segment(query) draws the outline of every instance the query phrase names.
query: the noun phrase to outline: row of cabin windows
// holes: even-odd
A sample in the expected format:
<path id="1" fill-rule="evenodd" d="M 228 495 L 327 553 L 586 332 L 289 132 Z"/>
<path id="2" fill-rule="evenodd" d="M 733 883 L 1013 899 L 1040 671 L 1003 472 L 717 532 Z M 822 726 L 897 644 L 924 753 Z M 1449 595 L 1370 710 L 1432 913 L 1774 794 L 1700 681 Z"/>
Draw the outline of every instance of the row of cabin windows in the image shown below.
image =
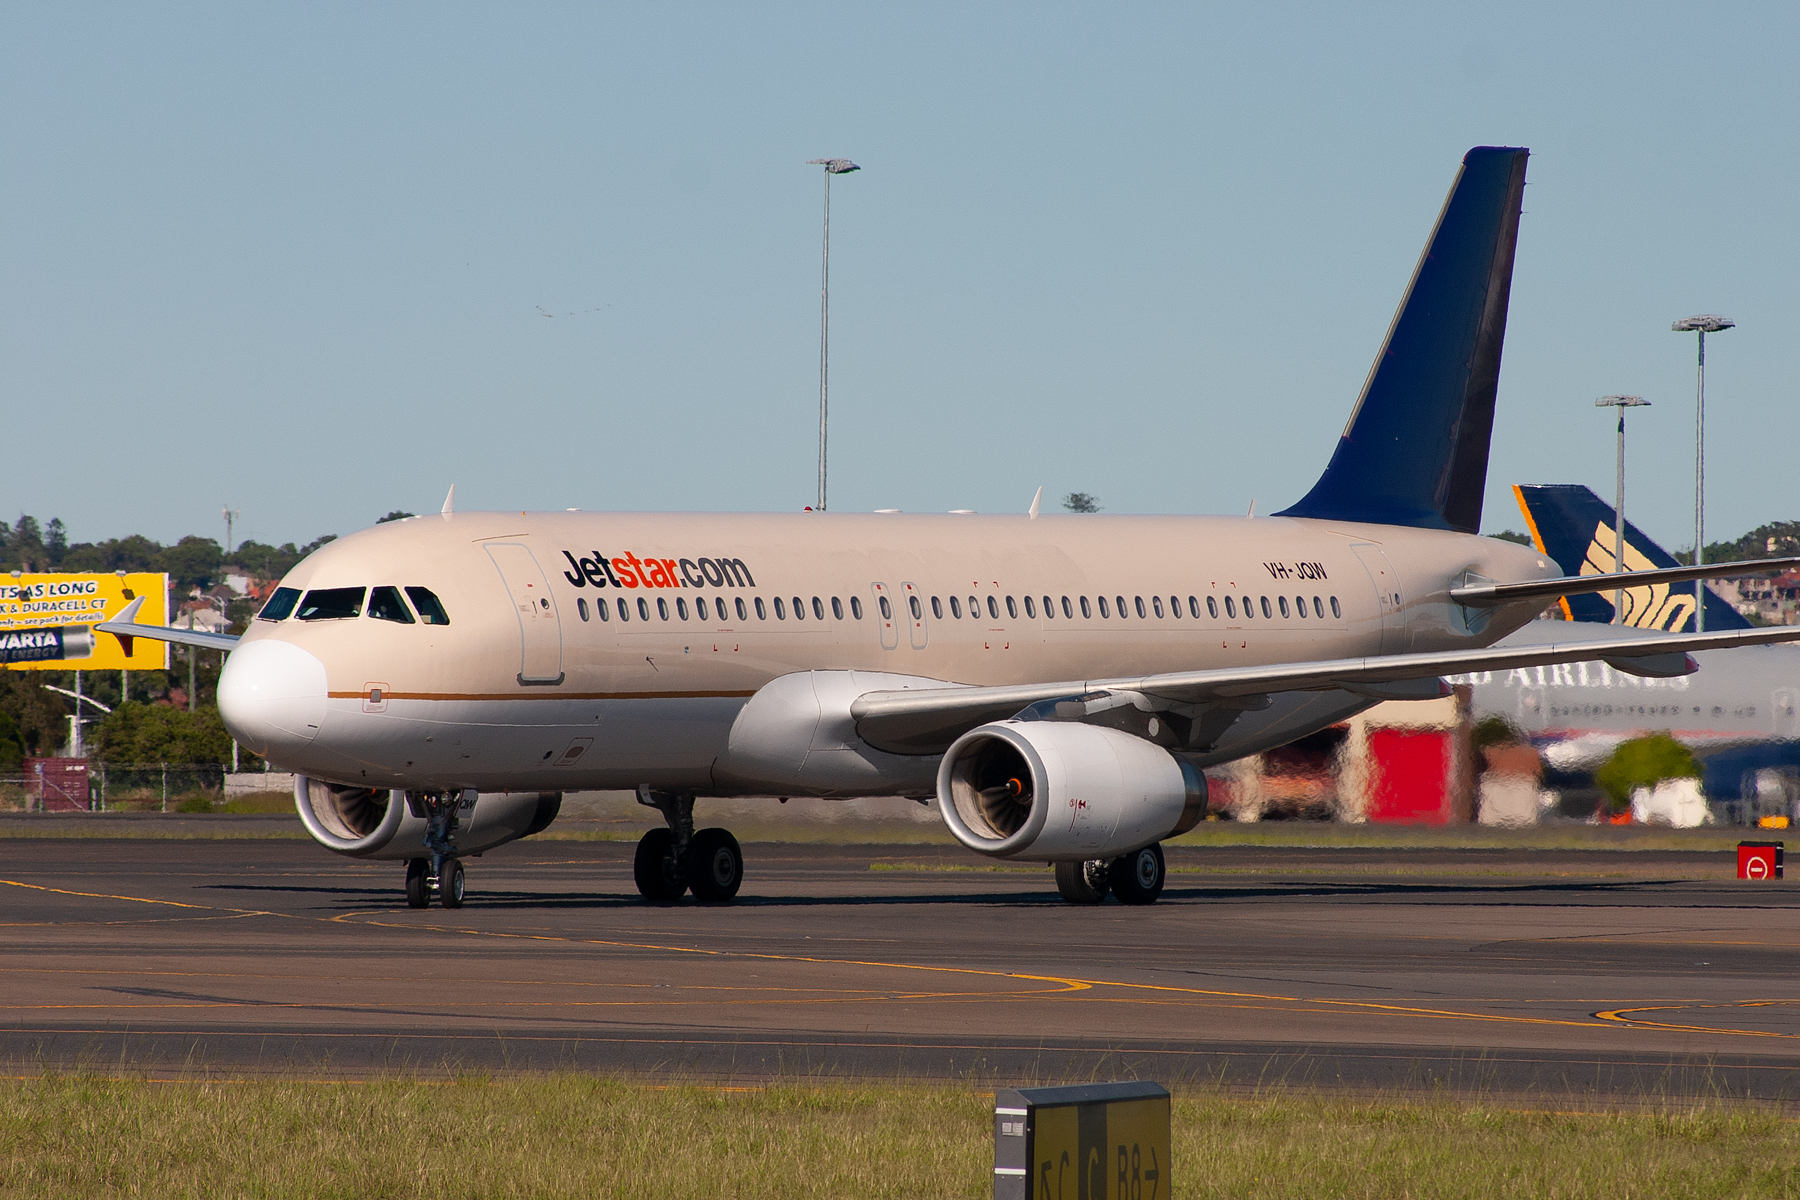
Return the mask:
<path id="1" fill-rule="evenodd" d="M 415 624 L 415 609 L 418 622 L 429 625 L 449 625 L 449 619 L 441 602 L 428 588 L 380 586 L 372 588 L 361 587 L 314 589 L 302 595 L 300 589 L 278 587 L 257 615 L 259 620 L 284 621 L 291 616 L 302 621 L 353 619 L 367 614 L 370 618 L 404 624 Z M 413 602 L 410 609 L 401 591 Z"/>
<path id="2" fill-rule="evenodd" d="M 762 597 L 753 597 L 748 604 L 744 598 L 706 597 L 694 598 L 693 615 L 702 621 L 730 621 L 734 608 L 737 621 L 748 621 L 753 608 L 757 620 L 768 620 L 769 609 Z M 636 620 L 651 620 L 652 604 L 648 598 L 638 597 L 634 603 L 620 596 L 611 607 L 605 599 L 594 600 L 591 613 L 602 621 L 611 621 L 614 611 L 621 622 L 632 621 L 635 606 Z M 791 599 L 792 617 L 797 620 L 824 620 L 827 603 L 834 619 L 844 620 L 845 605 L 839 597 L 832 597 L 827 601 L 815 596 L 809 602 L 797 596 Z M 690 619 L 689 603 L 685 597 L 676 597 L 673 602 L 661 596 L 654 601 L 655 614 L 662 621 Z M 775 619 L 788 620 L 790 603 L 784 597 L 774 597 L 772 602 Z M 577 614 L 583 622 L 591 620 L 589 601 L 584 596 L 576 599 Z M 852 596 L 848 606 L 855 620 L 863 619 L 863 608 L 860 599 Z"/>
<path id="3" fill-rule="evenodd" d="M 1097 597 L 1093 606 L 1088 597 L 1060 597 L 1060 606 L 1048 595 L 1042 597 L 1043 617 L 1054 620 L 1059 606 L 1064 619 L 1073 619 L 1077 605 L 1084 620 L 1093 618 L 1095 604 L 1101 618 L 1127 617 L 1133 610 L 1140 619 L 1182 618 L 1184 606 L 1180 597 L 1170 594 L 1166 611 L 1162 596 L 1134 597 L 1129 607 L 1124 596 Z M 1301 595 L 1274 597 L 1232 597 L 1222 597 L 1225 619 L 1254 619 L 1259 606 L 1263 619 L 1309 617 L 1309 599 Z M 763 598 L 729 598 L 695 597 L 692 614 L 702 621 L 731 621 L 734 608 L 737 621 L 749 621 L 752 608 L 758 620 L 768 620 L 769 610 Z M 640 620 L 651 621 L 652 602 L 644 596 L 632 601 L 620 596 L 610 607 L 606 600 L 595 600 L 591 612 L 602 621 L 610 621 L 615 610 L 620 621 Z M 662 621 L 691 619 L 688 601 L 682 596 L 672 602 L 659 596 L 654 602 L 656 615 Z M 816 596 L 809 603 L 796 595 L 790 603 L 794 620 L 824 619 L 827 602 Z M 985 606 L 988 618 L 999 621 L 1002 602 L 1010 619 L 1018 619 L 1021 605 L 1013 596 L 986 596 Z M 1314 596 L 1310 598 L 1311 616 L 1323 620 L 1328 602 L 1333 619 L 1343 617 L 1339 599 Z M 790 606 L 784 597 L 775 597 L 771 603 L 776 620 L 788 620 Z M 1037 619 L 1039 610 L 1036 597 L 1024 596 L 1022 605 L 1026 618 Z M 1221 608 L 1219 598 L 1208 596 L 1204 602 L 1208 618 L 1219 619 Z M 983 608 L 980 597 L 968 596 L 968 617 L 980 620 Z M 922 600 L 916 595 L 907 597 L 912 619 L 923 620 Z M 1191 618 L 1200 619 L 1202 600 L 1190 594 L 1185 606 Z M 950 596 L 947 603 L 952 618 L 963 619 L 962 597 Z M 886 594 L 876 598 L 882 619 L 893 619 L 892 607 Z M 828 602 L 834 620 L 844 620 L 844 603 L 834 596 Z M 943 620 L 945 608 L 942 598 L 933 596 L 929 601 L 934 618 Z M 582 621 L 590 621 L 590 606 L 585 596 L 575 602 Z M 852 596 L 848 605 L 855 620 L 863 619 L 861 599 Z"/>

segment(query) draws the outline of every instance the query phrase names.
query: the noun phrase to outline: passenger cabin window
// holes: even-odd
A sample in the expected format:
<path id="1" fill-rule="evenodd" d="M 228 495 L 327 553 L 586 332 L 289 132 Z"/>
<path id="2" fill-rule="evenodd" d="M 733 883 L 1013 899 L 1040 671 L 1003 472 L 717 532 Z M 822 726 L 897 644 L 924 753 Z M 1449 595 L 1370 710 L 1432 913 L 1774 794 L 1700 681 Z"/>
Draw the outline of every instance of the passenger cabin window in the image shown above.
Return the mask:
<path id="1" fill-rule="evenodd" d="M 1005 600 L 1005 605 L 1009 619 L 1017 620 L 1018 612 L 1017 606 L 1013 597 L 1008 595 Z"/>
<path id="2" fill-rule="evenodd" d="M 1214 597 L 1208 596 L 1206 603 L 1209 618 L 1216 620 L 1218 617 L 1218 610 L 1217 603 Z M 1194 609 L 1193 614 L 1197 619 L 1199 615 L 1197 607 L 1192 604 L 1194 597 L 1190 597 L 1190 607 Z"/>
<path id="3" fill-rule="evenodd" d="M 863 617 L 863 608 L 859 597 L 853 596 L 850 601 L 850 606 L 853 618 L 860 621 Z"/>
<path id="4" fill-rule="evenodd" d="M 450 621 L 443 606 L 434 593 L 425 587 L 410 586 L 403 589 L 423 623 L 429 625 L 448 625 Z"/>
<path id="5" fill-rule="evenodd" d="M 1341 611 L 1339 601 L 1337 597 L 1333 596 L 1330 599 L 1330 608 L 1334 619 L 1341 619 Z"/>
<path id="6" fill-rule="evenodd" d="M 1263 617 L 1268 618 L 1272 618 L 1272 612 L 1268 596 L 1262 596 L 1260 599 L 1260 605 Z"/>
<path id="7" fill-rule="evenodd" d="M 1134 605 L 1137 616 L 1141 619 L 1145 619 L 1147 616 L 1146 607 L 1142 596 L 1134 597 Z"/>
<path id="8" fill-rule="evenodd" d="M 973 595 L 968 598 L 969 615 L 971 619 L 979 619 L 981 610 L 979 599 Z"/>
<path id="9" fill-rule="evenodd" d="M 881 615 L 884 620 L 891 620 L 893 615 L 890 603 L 886 595 L 878 596 L 878 604 Z"/>
<path id="10" fill-rule="evenodd" d="M 1243 613 L 1246 618 L 1253 618 L 1254 614 L 1253 603 L 1252 598 L 1245 596 L 1242 600 Z"/>
<path id="11" fill-rule="evenodd" d="M 630 608 L 627 600 L 621 597 L 617 599 L 617 609 L 620 620 L 628 623 L 630 619 Z"/>
<path id="12" fill-rule="evenodd" d="M 1155 616 L 1160 620 L 1165 616 L 1161 596 L 1152 597 L 1152 604 Z M 1179 613 L 1178 607 L 1175 613 Z"/>
<path id="13" fill-rule="evenodd" d="M 960 601 L 958 597 L 952 596 L 949 600 L 950 610 L 954 618 L 961 619 L 963 614 Z"/>
<path id="14" fill-rule="evenodd" d="M 1070 598 L 1064 595 L 1061 599 L 1061 607 L 1065 618 L 1073 619 L 1073 614 Z M 1085 599 L 1083 604 L 1085 616 Z"/>
<path id="15" fill-rule="evenodd" d="M 604 599 L 595 600 L 595 609 L 596 613 L 603 622 L 610 621 L 610 607 Z"/>
<path id="16" fill-rule="evenodd" d="M 640 620 L 649 621 L 649 608 L 647 600 L 641 597 L 637 600 L 637 607 Z M 665 620 L 666 618 L 666 608 L 665 610 Z"/>
<path id="17" fill-rule="evenodd" d="M 1028 595 L 1024 597 L 1024 605 L 1027 617 L 1035 619 L 1036 615 L 1034 599 Z"/>
<path id="18" fill-rule="evenodd" d="M 677 598 L 676 603 L 676 608 L 679 618 L 684 621 L 689 620 L 689 612 L 687 603 L 685 598 Z"/>
<path id="19" fill-rule="evenodd" d="M 584 623 L 590 620 L 589 608 L 586 599 L 582 597 L 578 597 L 577 602 L 577 611 L 580 618 Z"/>
<path id="20" fill-rule="evenodd" d="M 918 597 L 915 595 L 908 597 L 909 607 L 914 620 L 918 620 L 922 619 L 923 614 L 921 605 Z"/>
<path id="21" fill-rule="evenodd" d="M 1224 606 L 1226 615 L 1228 619 L 1236 619 L 1236 608 L 1234 599 L 1229 596 L 1224 597 Z"/>
<path id="22" fill-rule="evenodd" d="M 740 597 L 735 599 L 735 609 L 738 621 L 745 621 L 748 619 L 747 614 L 747 609 L 743 599 Z"/>
<path id="23" fill-rule="evenodd" d="M 392 586 L 375 587 L 370 593 L 368 611 L 372 618 L 407 624 L 415 623 L 412 615 L 401 598 L 398 589 Z"/>
<path id="24" fill-rule="evenodd" d="M 941 620 L 943 617 L 943 609 L 941 599 L 934 595 L 931 599 L 931 606 L 934 618 Z"/>
<path id="25" fill-rule="evenodd" d="M 1172 595 L 1168 598 L 1172 617 L 1179 619 L 1182 614 L 1182 606 L 1179 597 Z M 1197 604 L 1195 615 L 1197 618 Z"/>
<path id="26" fill-rule="evenodd" d="M 1320 596 L 1314 596 L 1312 602 L 1315 616 L 1322 619 L 1324 615 L 1323 605 Z"/>
<path id="27" fill-rule="evenodd" d="M 1049 619 L 1054 617 L 1054 606 L 1052 598 L 1047 595 L 1043 597 L 1043 609 L 1045 618 Z"/>
<path id="28" fill-rule="evenodd" d="M 1097 599 L 1099 611 L 1102 618 L 1110 618 L 1110 611 L 1107 598 L 1102 596 Z"/>
<path id="29" fill-rule="evenodd" d="M 992 594 L 987 597 L 987 607 L 991 619 L 995 620 L 999 620 L 998 605 L 996 599 Z"/>
<path id="30" fill-rule="evenodd" d="M 285 587 L 278 587 L 258 614 L 258 620 L 279 621 L 287 619 L 292 613 L 302 594 L 298 589 Z"/>
<path id="31" fill-rule="evenodd" d="M 358 587 L 354 588 L 317 589 L 308 592 L 299 607 L 297 618 L 303 621 L 328 620 L 356 618 L 361 615 L 366 589 Z"/>
<path id="32" fill-rule="evenodd" d="M 1286 596 L 1279 596 L 1278 601 L 1280 614 L 1284 619 L 1289 617 L 1289 605 Z"/>
<path id="33" fill-rule="evenodd" d="M 815 618 L 819 620 L 824 620 L 824 608 L 821 599 L 816 596 L 812 598 L 812 606 Z"/>
<path id="34" fill-rule="evenodd" d="M 843 621 L 843 607 L 840 598 L 834 596 L 831 600 L 831 607 L 834 620 Z"/>
<path id="35" fill-rule="evenodd" d="M 1079 599 L 1081 614 L 1084 619 L 1091 619 L 1092 615 L 1088 598 L 1084 595 Z"/>
<path id="36" fill-rule="evenodd" d="M 1116 599 L 1117 612 L 1121 619 L 1127 617 L 1128 613 L 1125 597 L 1119 596 L 1114 599 Z"/>
<path id="37" fill-rule="evenodd" d="M 767 620 L 767 613 L 763 599 L 757 596 L 754 601 L 754 606 L 757 618 L 758 620 Z"/>
<path id="38" fill-rule="evenodd" d="M 793 609 L 795 620 L 804 620 L 806 616 L 806 608 L 801 597 L 793 597 Z"/>

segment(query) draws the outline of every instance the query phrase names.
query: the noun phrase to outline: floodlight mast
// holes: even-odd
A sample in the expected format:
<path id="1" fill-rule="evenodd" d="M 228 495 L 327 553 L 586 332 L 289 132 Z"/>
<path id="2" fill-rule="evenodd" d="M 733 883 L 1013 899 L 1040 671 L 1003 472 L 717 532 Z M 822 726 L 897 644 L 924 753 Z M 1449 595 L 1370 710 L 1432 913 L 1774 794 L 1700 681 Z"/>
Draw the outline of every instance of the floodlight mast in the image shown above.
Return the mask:
<path id="1" fill-rule="evenodd" d="M 1625 417 L 1627 408 L 1647 406 L 1651 403 L 1638 396 L 1612 395 L 1597 399 L 1594 403 L 1596 407 L 1615 407 L 1618 412 L 1615 521 L 1615 559 L 1613 571 L 1621 573 L 1627 570 L 1623 558 L 1625 519 Z M 1614 591 L 1615 613 L 1612 624 L 1624 625 L 1623 585 Z"/>
<path id="2" fill-rule="evenodd" d="M 1704 496 L 1704 389 L 1705 337 L 1708 332 L 1716 333 L 1736 326 L 1732 320 L 1713 314 L 1703 314 L 1675 321 L 1671 326 L 1672 331 L 1698 333 L 1696 433 L 1696 528 L 1694 565 L 1701 565 L 1704 560 L 1703 514 Z M 1695 580 L 1695 632 L 1704 632 L 1704 612 L 1705 584 L 1703 580 Z"/>
<path id="3" fill-rule="evenodd" d="M 825 512 L 827 501 L 828 352 L 829 312 L 829 232 L 830 188 L 832 176 L 857 171 L 861 168 L 846 158 L 809 160 L 808 165 L 821 165 L 825 171 L 821 303 L 821 366 L 820 427 L 817 510 Z"/>

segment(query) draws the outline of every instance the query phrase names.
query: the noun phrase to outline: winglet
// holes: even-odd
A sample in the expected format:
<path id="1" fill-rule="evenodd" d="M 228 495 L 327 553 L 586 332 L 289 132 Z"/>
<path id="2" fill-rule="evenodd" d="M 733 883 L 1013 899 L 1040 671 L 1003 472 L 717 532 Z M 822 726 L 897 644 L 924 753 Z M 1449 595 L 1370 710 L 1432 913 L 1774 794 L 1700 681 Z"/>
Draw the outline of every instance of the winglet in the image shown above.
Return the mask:
<path id="1" fill-rule="evenodd" d="M 115 623 L 123 625 L 136 624 L 137 615 L 143 605 L 146 597 L 138 596 L 131 601 L 109 624 Z M 129 659 L 133 653 L 134 637 L 128 634 L 113 633 L 120 642 L 125 656 Z"/>
<path id="2" fill-rule="evenodd" d="M 1034 520 L 1039 516 L 1043 487 L 1040 485 L 1037 489 L 1028 511 L 1028 518 Z"/>
<path id="3" fill-rule="evenodd" d="M 454 482 L 449 488 L 440 512 L 440 515 L 448 517 L 453 514 L 456 488 Z"/>

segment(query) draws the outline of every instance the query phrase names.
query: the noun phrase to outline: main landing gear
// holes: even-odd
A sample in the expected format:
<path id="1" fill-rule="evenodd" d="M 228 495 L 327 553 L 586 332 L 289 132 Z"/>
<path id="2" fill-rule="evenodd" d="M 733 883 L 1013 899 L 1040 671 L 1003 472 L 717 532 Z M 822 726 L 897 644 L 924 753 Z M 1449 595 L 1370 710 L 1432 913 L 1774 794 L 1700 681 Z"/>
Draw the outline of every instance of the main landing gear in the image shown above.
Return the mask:
<path id="1" fill-rule="evenodd" d="M 697 900 L 721 903 L 733 899 L 741 886 L 743 871 L 742 851 L 733 835 L 723 828 L 693 829 L 693 796 L 656 792 L 643 785 L 638 790 L 638 802 L 660 810 L 669 827 L 649 830 L 639 841 L 634 860 L 634 882 L 646 902 L 671 905 L 690 889 Z"/>
<path id="2" fill-rule="evenodd" d="M 446 909 L 462 908 L 465 892 L 464 868 L 456 856 L 455 838 L 463 797 L 460 792 L 407 795 L 407 802 L 423 808 L 428 822 L 424 841 L 430 857 L 407 859 L 405 891 L 409 907 L 419 910 L 428 907 L 434 894 Z"/>
<path id="3" fill-rule="evenodd" d="M 1076 904 L 1099 904 L 1110 890 L 1125 905 L 1147 905 L 1155 902 L 1163 891 L 1166 875 L 1164 855 L 1158 843 L 1114 859 L 1055 863 L 1055 876 L 1059 893 L 1066 901 Z"/>

